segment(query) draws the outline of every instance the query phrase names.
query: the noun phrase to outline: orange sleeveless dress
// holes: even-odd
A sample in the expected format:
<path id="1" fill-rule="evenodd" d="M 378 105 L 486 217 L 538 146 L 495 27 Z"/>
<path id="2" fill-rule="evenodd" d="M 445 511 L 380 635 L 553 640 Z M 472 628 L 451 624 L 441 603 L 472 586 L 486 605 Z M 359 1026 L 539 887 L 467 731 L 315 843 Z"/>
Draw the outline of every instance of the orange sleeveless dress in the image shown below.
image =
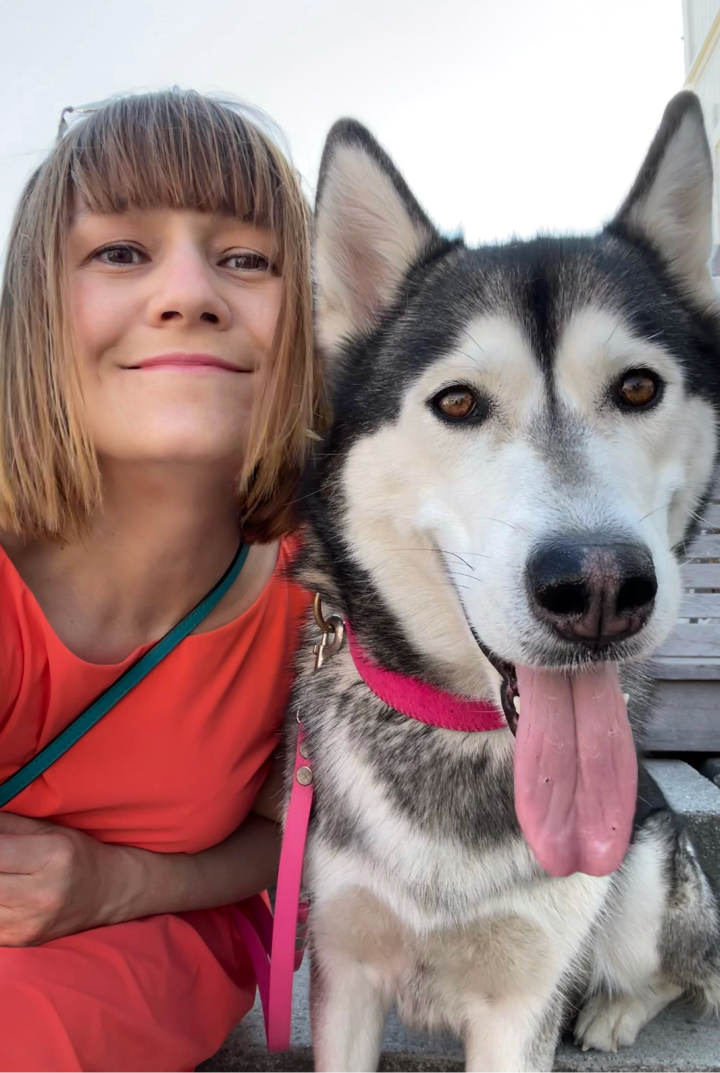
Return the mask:
<path id="1" fill-rule="evenodd" d="M 71 826 L 107 843 L 121 843 L 159 852 L 197 852 L 217 844 L 236 830 L 249 811 L 266 774 L 270 756 L 276 746 L 290 684 L 290 669 L 308 596 L 284 577 L 290 551 L 283 543 L 273 576 L 258 600 L 242 616 L 213 631 L 188 637 L 65 755 L 5 807 L 6 811 Z M 0 1070 L 190 1070 L 212 1054 L 253 1004 L 256 985 L 250 962 L 227 908 L 179 914 L 167 914 L 92 930 L 31 948 L 0 948 Z M 118 665 L 95 665 L 76 657 L 60 641 L 4 551 L 0 547 L 0 779 L 4 780 L 31 758 L 150 646 L 139 648 Z"/>

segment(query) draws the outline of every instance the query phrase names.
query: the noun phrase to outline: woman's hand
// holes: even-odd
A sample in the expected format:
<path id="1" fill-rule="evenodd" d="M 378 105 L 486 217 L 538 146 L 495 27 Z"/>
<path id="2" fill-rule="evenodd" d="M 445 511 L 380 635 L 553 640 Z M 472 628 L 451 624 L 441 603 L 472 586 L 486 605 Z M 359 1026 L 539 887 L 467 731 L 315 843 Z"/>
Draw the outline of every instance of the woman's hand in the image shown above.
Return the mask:
<path id="1" fill-rule="evenodd" d="M 30 946 L 88 929 L 160 913 L 210 908 L 239 901 L 263 890 L 275 880 L 280 844 L 278 824 L 252 813 L 234 834 L 218 845 L 196 854 L 152 852 L 131 847 L 106 844 L 73 829 L 0 811 L 0 946 Z"/>
<path id="2" fill-rule="evenodd" d="M 35 945 L 63 935 L 105 924 L 111 900 L 111 887 L 121 879 L 124 864 L 130 872 L 130 860 L 123 855 L 124 847 L 108 846 L 74 829 L 9 813 L 0 813 L 0 946 Z"/>

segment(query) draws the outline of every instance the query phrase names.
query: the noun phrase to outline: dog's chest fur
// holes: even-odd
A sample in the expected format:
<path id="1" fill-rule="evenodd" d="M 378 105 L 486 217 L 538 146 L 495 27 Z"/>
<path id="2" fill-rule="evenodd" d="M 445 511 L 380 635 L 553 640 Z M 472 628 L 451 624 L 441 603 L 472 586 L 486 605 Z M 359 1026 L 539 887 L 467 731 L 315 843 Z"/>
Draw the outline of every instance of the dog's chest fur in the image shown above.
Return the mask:
<path id="1" fill-rule="evenodd" d="M 408 922 L 408 906 L 389 907 L 385 889 L 379 898 L 363 862 L 347 855 L 335 856 L 335 869 L 322 851 L 312 856 L 324 871 L 314 888 L 313 942 L 323 949 L 323 960 L 363 964 L 386 994 L 392 995 L 402 1020 L 432 1030 L 450 1029 L 461 1035 L 472 1002 L 533 1002 L 533 996 L 554 990 L 567 981 L 565 967 L 588 939 L 594 917 L 604 897 L 606 881 L 600 881 L 593 887 L 581 881 L 574 884 L 574 891 L 534 887 L 529 894 L 520 889 L 479 899 L 474 908 L 473 919 L 458 927 L 439 918 L 424 927 Z M 576 975 L 582 967 L 575 961 Z"/>

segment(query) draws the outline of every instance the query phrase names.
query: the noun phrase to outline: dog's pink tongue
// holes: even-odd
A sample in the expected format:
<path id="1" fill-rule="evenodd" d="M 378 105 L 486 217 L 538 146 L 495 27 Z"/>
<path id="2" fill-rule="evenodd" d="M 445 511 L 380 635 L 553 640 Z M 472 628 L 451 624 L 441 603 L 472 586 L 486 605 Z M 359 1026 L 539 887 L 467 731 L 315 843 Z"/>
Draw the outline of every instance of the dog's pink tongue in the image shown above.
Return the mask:
<path id="1" fill-rule="evenodd" d="M 539 864 L 553 876 L 565 876 L 579 871 L 599 877 L 619 868 L 631 837 L 637 787 L 637 763 L 634 743 L 615 667 L 605 664 L 597 669 L 571 674 L 522 666 L 516 668 L 521 707 L 515 744 L 514 773 L 516 811 L 521 829 Z"/>

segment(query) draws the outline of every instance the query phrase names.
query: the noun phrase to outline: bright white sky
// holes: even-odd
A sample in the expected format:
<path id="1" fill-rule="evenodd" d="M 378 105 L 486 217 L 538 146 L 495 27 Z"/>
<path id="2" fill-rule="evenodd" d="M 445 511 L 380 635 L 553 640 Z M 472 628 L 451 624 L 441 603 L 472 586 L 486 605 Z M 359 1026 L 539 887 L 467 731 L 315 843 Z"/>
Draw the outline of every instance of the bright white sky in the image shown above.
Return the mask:
<path id="1" fill-rule="evenodd" d="M 629 188 L 666 103 L 683 84 L 682 0 L 183 0 L 0 0 L 0 242 L 4 242 L 13 208 L 25 179 L 52 145 L 61 108 L 99 100 L 118 92 L 180 85 L 208 92 L 224 91 L 263 107 L 284 130 L 295 162 L 313 190 L 325 133 L 337 117 L 350 114 L 365 122 L 388 150 L 429 212 L 446 231 L 461 227 L 472 242 L 541 230 L 592 230 L 609 217 Z"/>

